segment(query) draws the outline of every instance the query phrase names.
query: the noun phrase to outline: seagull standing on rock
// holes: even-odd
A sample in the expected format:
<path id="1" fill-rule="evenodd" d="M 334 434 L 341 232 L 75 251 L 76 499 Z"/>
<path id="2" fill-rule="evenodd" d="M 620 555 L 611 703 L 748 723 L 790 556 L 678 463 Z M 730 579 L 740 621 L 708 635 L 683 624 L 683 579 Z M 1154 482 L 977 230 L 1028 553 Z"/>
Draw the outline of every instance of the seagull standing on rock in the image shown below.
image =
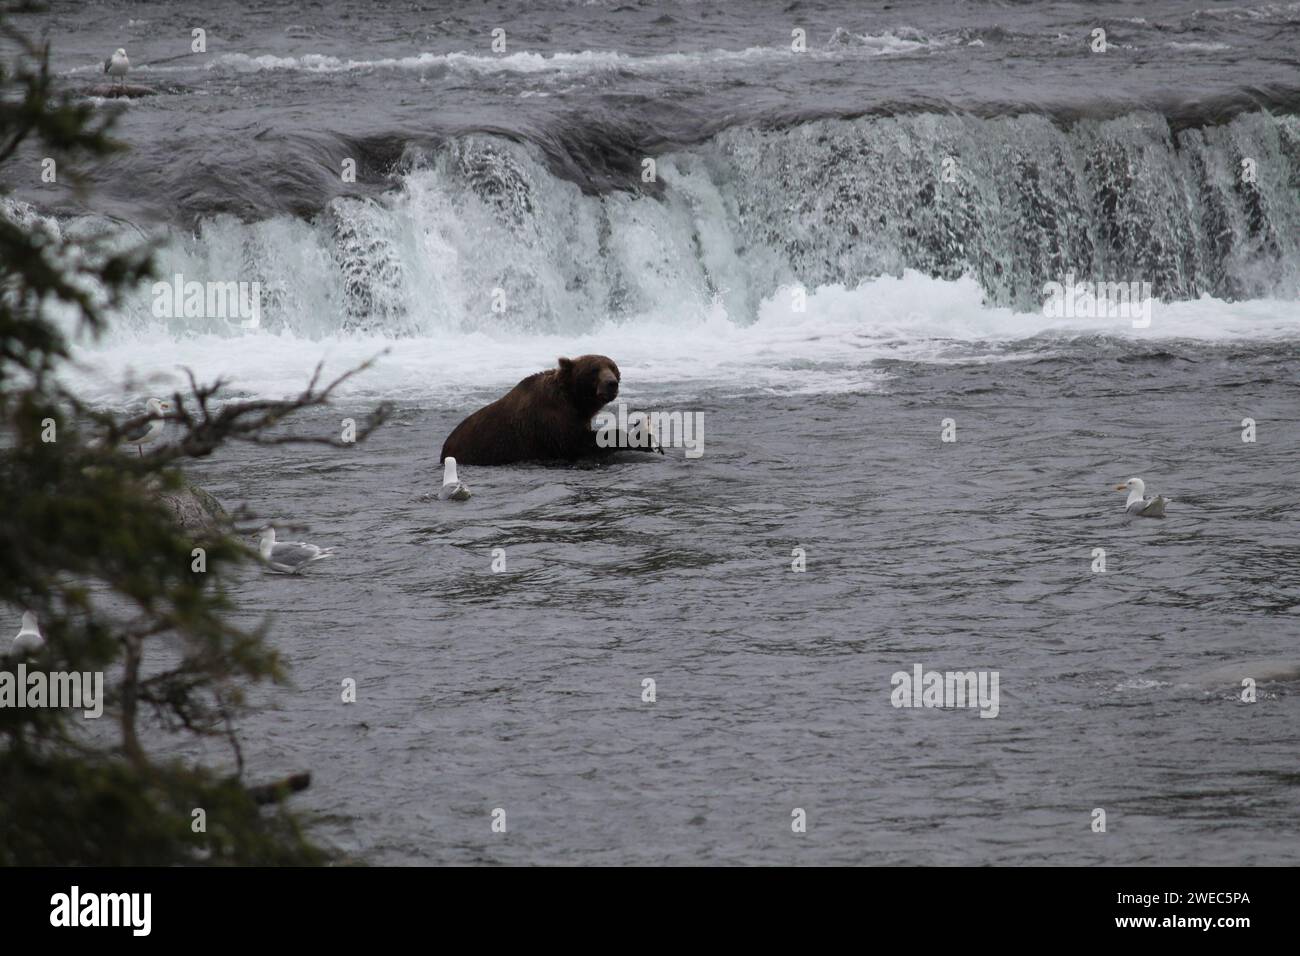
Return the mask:
<path id="1" fill-rule="evenodd" d="M 126 76 L 130 68 L 130 63 L 124 48 L 118 48 L 111 56 L 104 61 L 104 72 L 118 81 L 118 85 L 124 85 Z"/>
<path id="2" fill-rule="evenodd" d="M 274 528 L 268 527 L 260 533 L 259 552 L 263 561 L 271 571 L 288 574 L 298 574 L 310 564 L 333 556 L 333 548 L 321 548 L 313 544 L 298 542 L 277 542 Z"/>
<path id="3" fill-rule="evenodd" d="M 444 467 L 443 484 L 438 496 L 440 500 L 449 500 L 464 501 L 472 497 L 468 487 L 458 480 L 456 461 L 454 457 L 446 457 Z"/>
<path id="4" fill-rule="evenodd" d="M 1153 497 L 1144 497 L 1145 485 L 1142 479 L 1135 477 L 1130 479 L 1125 483 L 1116 486 L 1115 490 L 1120 491 L 1128 490 L 1129 494 L 1126 503 L 1126 511 L 1129 516 L 1157 518 L 1165 518 L 1165 507 L 1169 500 L 1162 495 Z"/>
<path id="5" fill-rule="evenodd" d="M 141 458 L 143 454 L 142 447 L 155 441 L 163 430 L 165 426 L 162 416 L 171 409 L 170 403 L 152 398 L 146 403 L 146 412 L 156 417 L 124 434 L 123 440 L 127 444 L 136 445 Z"/>

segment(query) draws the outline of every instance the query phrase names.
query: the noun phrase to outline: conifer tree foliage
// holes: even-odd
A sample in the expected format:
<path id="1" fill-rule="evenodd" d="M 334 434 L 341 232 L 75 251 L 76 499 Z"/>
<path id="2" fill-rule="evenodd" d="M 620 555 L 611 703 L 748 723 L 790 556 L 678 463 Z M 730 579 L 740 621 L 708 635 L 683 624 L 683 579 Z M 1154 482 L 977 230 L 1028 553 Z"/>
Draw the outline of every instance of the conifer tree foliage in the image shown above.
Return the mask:
<path id="1" fill-rule="evenodd" d="M 322 385 L 319 372 L 293 401 L 222 401 L 223 382 L 197 383 L 173 394 L 166 417 L 178 439 L 141 456 L 122 439 L 148 415 L 125 420 L 89 405 L 57 380 L 74 336 L 100 336 L 124 293 L 153 274 L 148 245 L 123 251 L 109 243 L 65 239 L 6 199 L 7 184 L 18 179 L 17 159 L 32 152 L 55 158 L 62 177 L 125 148 L 112 138 L 113 118 L 55 86 L 45 46 L 36 45 L 0 20 L 5 47 L 18 52 L 0 67 L 0 655 L 6 655 L 24 609 L 37 614 L 46 644 L 22 663 L 28 670 L 104 673 L 105 715 L 91 722 L 78 710 L 0 707 L 0 865 L 113 865 L 194 863 L 276 864 L 322 862 L 327 856 L 308 839 L 284 798 L 307 783 L 303 775 L 252 787 L 244 779 L 237 729 L 250 683 L 286 679 L 286 665 L 264 641 L 264 633 L 231 626 L 231 570 L 256 558 L 238 521 L 185 522 L 167 503 L 168 496 L 188 491 L 183 463 L 213 454 L 232 441 L 278 446 L 302 441 L 342 446 L 335 438 L 297 435 L 280 427 L 299 410 L 327 404 L 338 385 L 367 366 Z M 223 771 L 150 747 L 151 727 L 225 740 L 234 758 Z M 357 427 L 358 442 L 383 422 L 389 409 L 381 404 Z M 16 672 L 19 660 L 0 658 L 0 671 Z M 203 549 L 205 570 L 195 571 L 194 549 Z"/>

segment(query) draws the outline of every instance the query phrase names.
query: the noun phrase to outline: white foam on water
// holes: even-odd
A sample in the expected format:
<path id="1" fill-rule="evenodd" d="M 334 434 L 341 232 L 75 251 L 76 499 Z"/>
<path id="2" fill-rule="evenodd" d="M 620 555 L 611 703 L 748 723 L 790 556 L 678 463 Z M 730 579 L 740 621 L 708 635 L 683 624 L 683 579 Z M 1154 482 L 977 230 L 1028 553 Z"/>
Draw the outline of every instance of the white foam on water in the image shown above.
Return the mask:
<path id="1" fill-rule="evenodd" d="M 1217 52 L 1231 50 L 1232 46 L 1226 43 L 1214 42 L 1185 42 L 1171 41 L 1165 44 L 1165 45 L 1172 49 L 1183 51 L 1204 52 Z"/>
<path id="2" fill-rule="evenodd" d="M 240 72 L 285 71 L 327 73 L 374 70 L 422 70 L 441 68 L 481 74 L 598 73 L 616 70 L 639 73 L 718 66 L 743 65 L 757 60 L 801 56 L 828 58 L 905 54 L 950 44 L 945 40 L 932 40 L 915 31 L 902 30 L 897 33 L 855 35 L 840 30 L 825 48 L 810 46 L 799 54 L 788 45 L 767 46 L 647 55 L 637 55 L 608 50 L 544 53 L 521 51 L 499 55 L 482 55 L 464 52 L 435 53 L 425 52 L 403 57 L 370 59 L 347 59 L 327 54 L 309 53 L 296 56 L 259 55 L 240 52 L 222 54 L 212 59 L 205 68 Z"/>
<path id="3" fill-rule="evenodd" d="M 1123 692 L 1126 691 L 1143 691 L 1163 687 L 1172 686 L 1167 682 L 1148 678 L 1132 677 L 1123 681 L 1115 686 L 1115 690 Z"/>
<path id="4" fill-rule="evenodd" d="M 971 277 L 941 281 L 910 270 L 902 276 L 872 279 L 850 290 L 836 284 L 809 291 L 804 312 L 793 311 L 793 290 L 784 287 L 762 301 L 756 322 L 733 323 L 719 301 L 692 314 L 663 310 L 573 333 L 531 334 L 507 330 L 404 336 L 336 333 L 314 338 L 288 332 L 174 335 L 159 327 L 112 332 L 98 343 L 78 345 L 65 379 L 90 400 L 112 406 L 137 398 L 140 382 L 164 390 L 184 384 L 182 368 L 191 368 L 200 380 L 227 377 L 233 395 L 278 399 L 299 393 L 317 363 L 324 360 L 327 374 L 338 374 L 386 350 L 375 366 L 340 389 L 340 397 L 384 398 L 421 404 L 457 403 L 473 392 L 508 387 L 529 374 L 553 366 L 557 356 L 597 352 L 617 360 L 628 390 L 645 387 L 736 392 L 760 389 L 794 393 L 833 393 L 876 388 L 881 358 L 928 362 L 1007 361 L 1023 357 L 1026 342 L 1040 355 L 1082 336 L 1153 342 L 1182 339 L 1214 343 L 1300 340 L 1300 309 L 1295 302 L 1274 300 L 1153 302 L 1150 328 L 1135 328 L 1128 319 L 1057 319 L 985 305 L 980 285 Z"/>

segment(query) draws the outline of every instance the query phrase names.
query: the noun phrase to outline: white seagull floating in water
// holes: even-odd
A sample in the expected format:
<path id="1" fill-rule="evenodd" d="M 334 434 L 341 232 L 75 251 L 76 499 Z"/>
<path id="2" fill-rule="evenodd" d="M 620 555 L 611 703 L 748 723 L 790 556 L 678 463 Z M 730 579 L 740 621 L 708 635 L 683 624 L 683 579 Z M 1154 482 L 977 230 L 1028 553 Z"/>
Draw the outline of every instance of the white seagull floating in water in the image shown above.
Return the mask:
<path id="1" fill-rule="evenodd" d="M 467 486 L 459 481 L 457 475 L 456 461 L 454 457 L 447 457 L 445 460 L 443 482 L 439 495 L 439 500 L 448 500 L 465 501 L 471 497 L 471 493 Z"/>
<path id="2" fill-rule="evenodd" d="M 1142 479 L 1135 477 L 1129 479 L 1126 483 L 1117 485 L 1115 490 L 1120 491 L 1128 490 L 1129 494 L 1126 503 L 1126 511 L 1129 516 L 1160 518 L 1165 517 L 1165 507 L 1169 500 L 1162 495 L 1153 497 L 1144 497 L 1145 485 Z"/>
<path id="3" fill-rule="evenodd" d="M 136 446 L 141 457 L 143 453 L 143 447 L 154 442 L 165 428 L 165 423 L 161 417 L 172 408 L 170 403 L 152 398 L 146 403 L 146 413 L 158 417 L 134 428 L 124 434 L 124 443 Z"/>
<path id="4" fill-rule="evenodd" d="M 33 612 L 27 611 L 23 613 L 21 629 L 13 640 L 12 652 L 16 657 L 39 652 L 44 645 L 44 639 L 39 629 L 37 618 Z"/>
<path id="5" fill-rule="evenodd" d="M 121 84 L 125 83 L 125 78 L 130 68 L 130 63 L 124 48 L 118 48 L 111 56 L 104 61 L 104 72 L 117 80 Z"/>
<path id="6" fill-rule="evenodd" d="M 315 545 L 301 542 L 276 542 L 274 528 L 267 527 L 260 534 L 259 550 L 261 557 L 270 570 L 280 573 L 295 574 L 299 573 L 310 564 L 333 556 L 333 548 L 321 548 Z"/>

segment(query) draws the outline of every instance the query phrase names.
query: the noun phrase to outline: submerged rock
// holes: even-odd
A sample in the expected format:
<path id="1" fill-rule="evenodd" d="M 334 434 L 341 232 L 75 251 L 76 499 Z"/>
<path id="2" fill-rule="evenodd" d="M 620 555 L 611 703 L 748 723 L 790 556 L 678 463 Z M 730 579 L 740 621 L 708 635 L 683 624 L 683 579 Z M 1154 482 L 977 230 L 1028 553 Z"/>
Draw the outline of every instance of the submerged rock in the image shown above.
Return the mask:
<path id="1" fill-rule="evenodd" d="M 1276 683 L 1300 680 L 1300 659 L 1290 658 L 1261 658 L 1224 664 L 1191 674 L 1183 679 L 1184 683 L 1208 689 L 1227 687 L 1239 689 L 1244 679 L 1249 678 L 1259 683 Z"/>
<path id="2" fill-rule="evenodd" d="M 157 89 L 139 84 L 100 83 L 90 87 L 86 91 L 87 95 L 100 98 L 114 99 L 119 98 L 135 98 L 156 95 L 161 91 Z"/>
<path id="3" fill-rule="evenodd" d="M 230 518 L 226 510 L 216 498 L 188 480 L 180 489 L 159 491 L 158 500 L 171 510 L 177 522 L 186 530 L 220 531 L 229 530 Z"/>

